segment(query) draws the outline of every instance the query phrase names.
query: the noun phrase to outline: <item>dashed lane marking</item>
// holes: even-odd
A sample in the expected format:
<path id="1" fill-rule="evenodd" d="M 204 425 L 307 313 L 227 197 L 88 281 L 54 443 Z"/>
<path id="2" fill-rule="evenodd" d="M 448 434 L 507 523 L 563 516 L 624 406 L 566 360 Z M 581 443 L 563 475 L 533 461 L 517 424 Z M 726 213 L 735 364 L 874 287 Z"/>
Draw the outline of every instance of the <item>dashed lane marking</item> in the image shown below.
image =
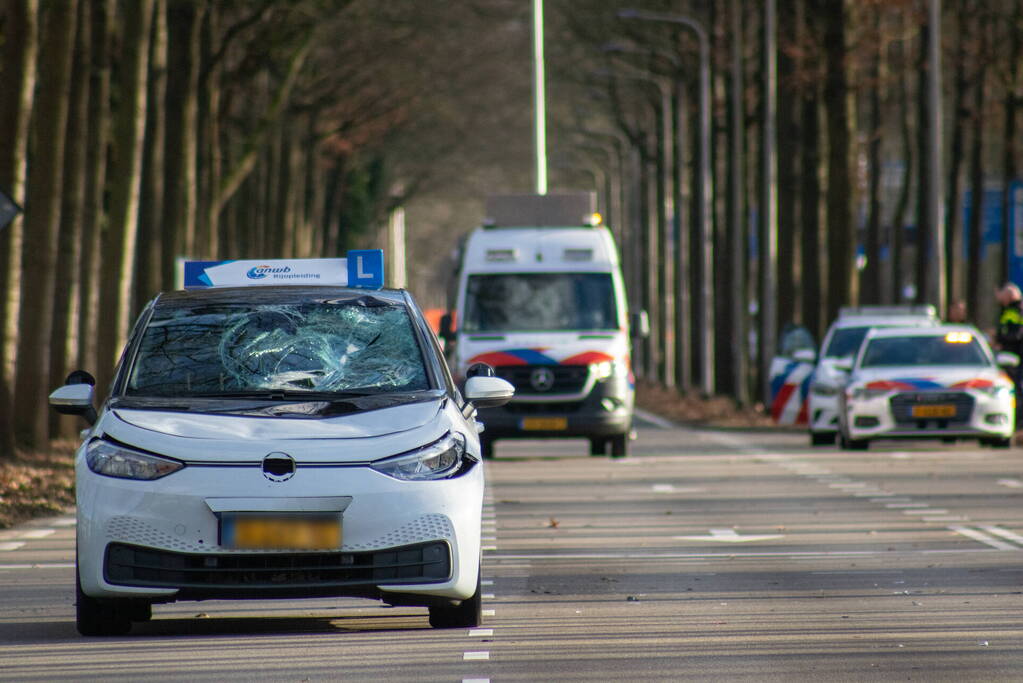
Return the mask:
<path id="1" fill-rule="evenodd" d="M 0 542 L 0 551 L 11 551 L 16 550 L 24 546 L 26 542 Z"/>
<path id="2" fill-rule="evenodd" d="M 481 615 L 485 617 L 491 617 L 495 616 L 497 610 L 493 609 L 484 609 L 481 611 Z"/>
<path id="3" fill-rule="evenodd" d="M 1003 541 L 1000 541 L 978 530 L 963 526 L 957 525 L 948 526 L 950 530 L 989 546 L 1002 550 L 1018 550 L 1020 548 Z"/>
<path id="4" fill-rule="evenodd" d="M 999 479 L 997 482 L 998 485 L 1004 486 L 1010 488 L 1023 488 L 1023 482 L 1015 479 Z"/>
<path id="5" fill-rule="evenodd" d="M 45 538 L 55 533 L 55 529 L 34 529 L 19 534 L 17 537 L 21 539 L 30 540 Z"/>
<path id="6" fill-rule="evenodd" d="M 469 637 L 491 637 L 494 633 L 494 629 L 490 628 L 476 628 L 472 629 L 469 629 L 468 634 Z"/>
<path id="7" fill-rule="evenodd" d="M 1023 536 L 994 525 L 979 525 L 979 527 L 986 532 L 996 535 L 1023 546 Z"/>
<path id="8" fill-rule="evenodd" d="M 0 570 L 13 570 L 36 569 L 60 569 L 75 568 L 75 563 L 27 563 L 25 564 L 0 564 Z"/>
<path id="9" fill-rule="evenodd" d="M 477 651 L 473 652 L 463 652 L 463 661 L 475 661 L 488 660 L 490 659 L 490 655 L 489 651 Z"/>
<path id="10" fill-rule="evenodd" d="M 923 509 L 916 509 L 902 510 L 903 515 L 940 515 L 947 514 L 949 510 L 941 509 L 935 509 L 925 508 Z"/>

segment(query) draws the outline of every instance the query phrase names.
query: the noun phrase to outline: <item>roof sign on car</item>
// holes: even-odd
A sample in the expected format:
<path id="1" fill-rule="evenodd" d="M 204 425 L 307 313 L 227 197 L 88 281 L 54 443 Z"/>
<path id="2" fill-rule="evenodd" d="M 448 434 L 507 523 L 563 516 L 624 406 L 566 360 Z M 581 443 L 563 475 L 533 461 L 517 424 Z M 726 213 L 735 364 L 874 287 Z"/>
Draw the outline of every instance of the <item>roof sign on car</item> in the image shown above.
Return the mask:
<path id="1" fill-rule="evenodd" d="M 378 289 L 384 286 L 384 263 L 382 250 L 349 250 L 346 258 L 318 259 L 231 260 L 223 261 L 184 261 L 184 289 L 200 289 L 214 287 L 225 287 L 275 285 L 328 285 Z"/>

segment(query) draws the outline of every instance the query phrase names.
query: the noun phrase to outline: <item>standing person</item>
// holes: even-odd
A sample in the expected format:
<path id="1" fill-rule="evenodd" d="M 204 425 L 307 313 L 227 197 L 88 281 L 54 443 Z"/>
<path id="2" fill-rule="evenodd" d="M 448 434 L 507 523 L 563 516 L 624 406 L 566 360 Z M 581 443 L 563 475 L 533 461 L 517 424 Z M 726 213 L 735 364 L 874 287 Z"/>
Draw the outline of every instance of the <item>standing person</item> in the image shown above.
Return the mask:
<path id="1" fill-rule="evenodd" d="M 995 344 L 998 349 L 1013 353 L 1023 358 L 1023 294 L 1018 286 L 1010 282 L 996 290 L 996 297 L 1001 307 L 994 339 Z M 1018 402 L 1021 396 L 1021 372 L 1023 368 L 1019 365 L 1005 369 L 1015 384 L 1015 394 Z M 1018 428 L 1021 422 L 1020 410 L 1017 410 L 1016 424 Z"/>
<path id="2" fill-rule="evenodd" d="M 947 315 L 947 321 L 951 323 L 968 323 L 967 306 L 965 300 L 959 299 L 953 302 L 949 307 Z"/>

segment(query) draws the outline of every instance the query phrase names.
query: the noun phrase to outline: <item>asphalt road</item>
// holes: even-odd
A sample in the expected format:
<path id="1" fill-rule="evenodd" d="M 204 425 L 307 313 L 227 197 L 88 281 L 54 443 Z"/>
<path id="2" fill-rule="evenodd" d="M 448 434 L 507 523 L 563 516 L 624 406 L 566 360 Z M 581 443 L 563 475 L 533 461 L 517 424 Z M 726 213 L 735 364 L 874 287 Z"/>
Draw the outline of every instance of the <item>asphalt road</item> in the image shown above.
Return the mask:
<path id="1" fill-rule="evenodd" d="M 810 448 L 802 434 L 677 429 L 645 423 L 625 460 L 590 458 L 583 441 L 498 442 L 497 459 L 488 463 L 489 491 L 485 514 L 485 623 L 483 629 L 431 630 L 423 608 L 388 608 L 356 600 L 181 603 L 154 607 L 154 619 L 123 638 L 79 638 L 73 624 L 73 517 L 42 520 L 0 534 L 0 681 L 24 680 L 531 680 L 964 681 L 1023 680 L 1023 450 L 980 449 L 973 444 L 877 443 L 867 453 Z"/>

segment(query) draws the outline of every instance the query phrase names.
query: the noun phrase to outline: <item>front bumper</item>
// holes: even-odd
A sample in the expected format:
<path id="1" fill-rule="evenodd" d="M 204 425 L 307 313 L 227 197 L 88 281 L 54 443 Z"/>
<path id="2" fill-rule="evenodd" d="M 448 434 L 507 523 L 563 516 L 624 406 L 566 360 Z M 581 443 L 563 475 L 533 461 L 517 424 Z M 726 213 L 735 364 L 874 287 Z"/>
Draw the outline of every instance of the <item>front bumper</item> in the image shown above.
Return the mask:
<path id="1" fill-rule="evenodd" d="M 217 599 L 345 596 L 391 598 L 403 604 L 433 604 L 438 600 L 464 600 L 475 592 L 478 573 L 483 485 L 483 468 L 477 465 L 455 479 L 418 482 L 399 481 L 365 467 L 299 467 L 287 482 L 269 482 L 258 467 L 191 466 L 157 481 L 132 481 L 96 475 L 79 459 L 77 474 L 79 575 L 84 593 L 95 598 L 146 598 L 160 603 L 180 599 Z M 218 511 L 237 498 L 237 511 L 303 512 L 314 501 L 347 499 L 341 515 L 342 547 L 323 551 L 267 550 L 239 550 L 221 546 Z"/>
<path id="2" fill-rule="evenodd" d="M 943 391 L 939 396 L 927 397 L 922 394 L 891 394 L 875 398 L 847 398 L 844 419 L 844 430 L 851 440 L 866 440 L 880 438 L 991 438 L 1004 439 L 1012 436 L 1015 428 L 1015 410 L 1012 395 L 993 396 L 979 391 Z M 955 407 L 955 414 L 947 417 L 914 417 L 913 404 L 922 405 L 947 405 Z"/>
<path id="3" fill-rule="evenodd" d="M 816 433 L 836 433 L 839 428 L 839 403 L 838 390 L 836 389 L 834 394 L 823 394 L 817 393 L 811 388 L 808 399 L 808 413 L 809 431 Z"/>
<path id="4" fill-rule="evenodd" d="M 479 410 L 479 419 L 486 427 L 482 438 L 561 438 L 625 435 L 631 430 L 634 401 L 634 391 L 624 379 L 614 379 L 595 383 L 592 390 L 581 399 L 544 401 L 534 396 L 514 399 L 504 406 Z"/>

